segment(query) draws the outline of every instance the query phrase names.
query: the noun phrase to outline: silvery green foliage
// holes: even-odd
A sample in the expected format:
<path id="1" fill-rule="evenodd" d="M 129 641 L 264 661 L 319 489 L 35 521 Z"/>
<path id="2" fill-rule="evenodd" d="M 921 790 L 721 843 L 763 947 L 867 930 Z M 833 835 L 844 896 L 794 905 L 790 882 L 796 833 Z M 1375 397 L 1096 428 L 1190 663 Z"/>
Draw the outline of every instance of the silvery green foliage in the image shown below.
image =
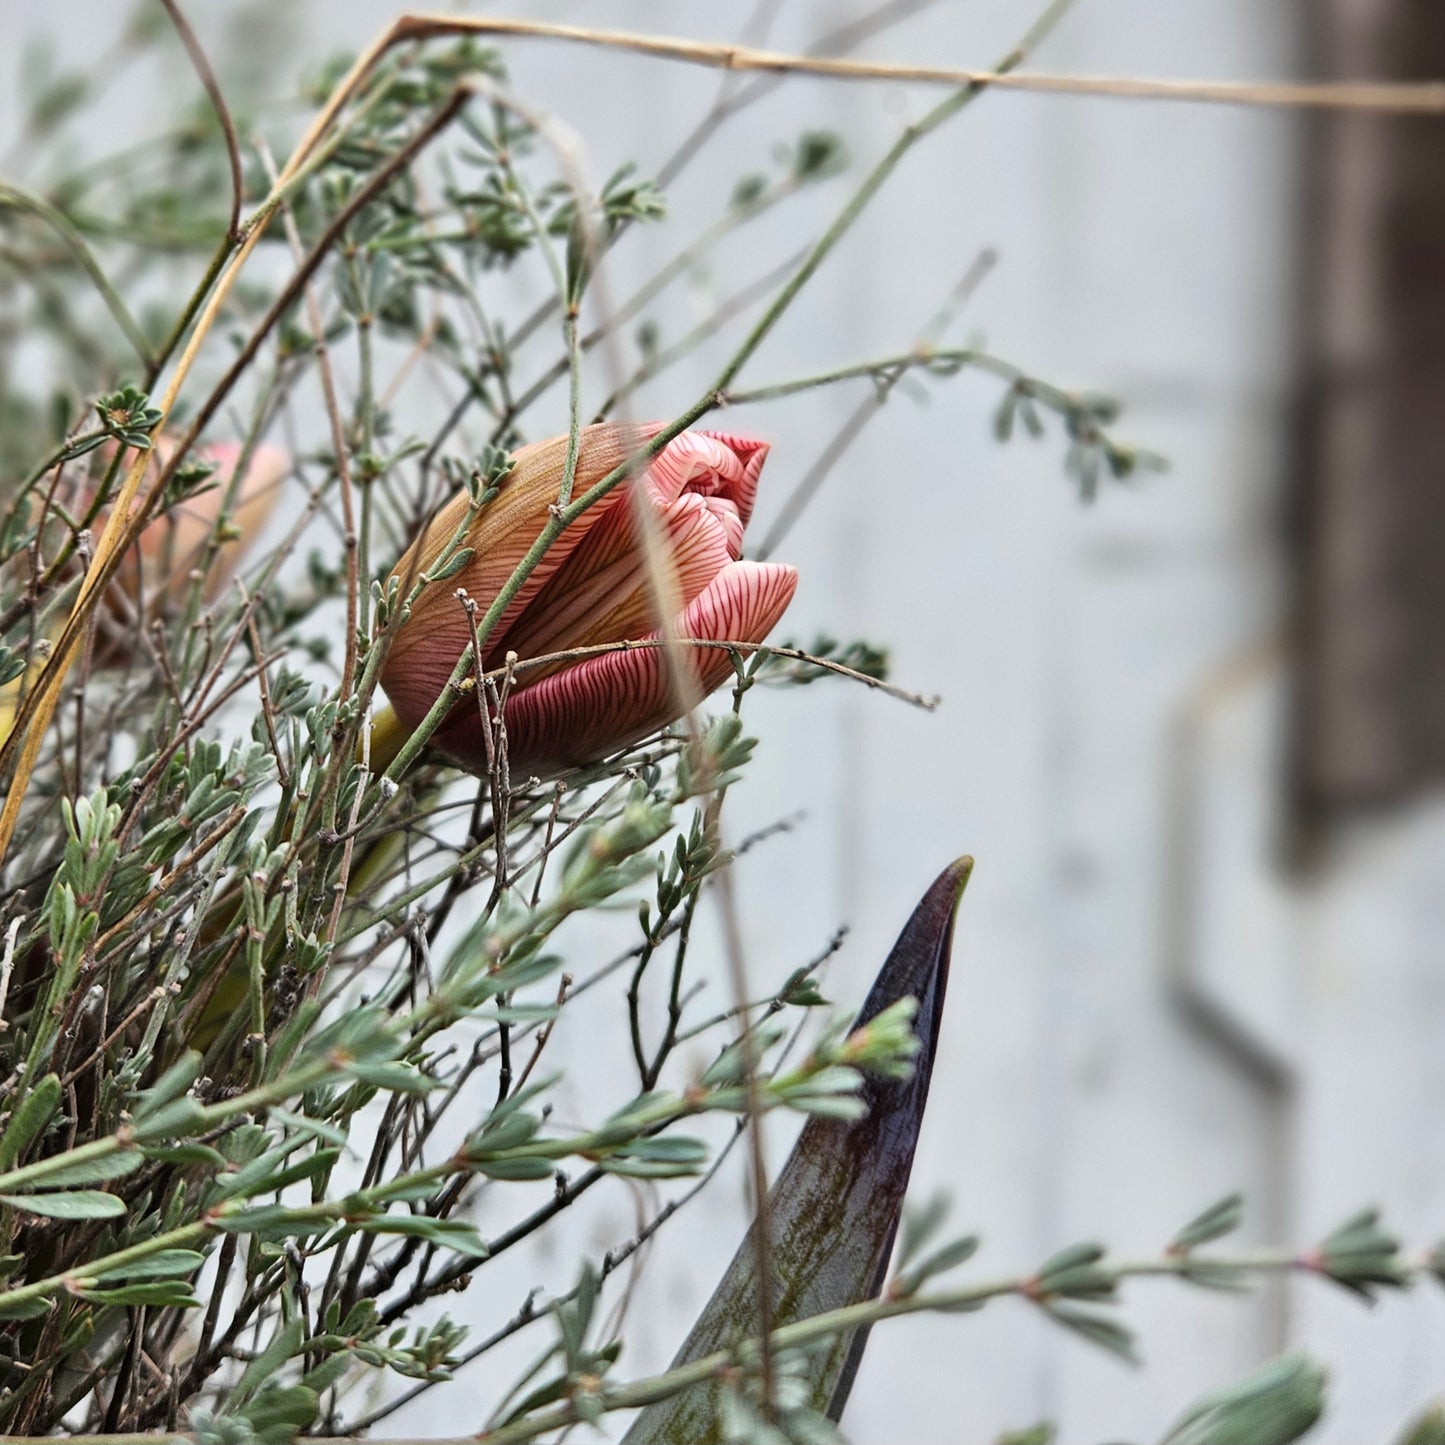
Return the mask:
<path id="1" fill-rule="evenodd" d="M 860 388 L 864 420 L 897 389 L 978 371 L 1002 389 L 997 433 L 1062 436 L 1067 467 L 1085 494 L 1154 460 L 1114 435 L 1118 406 L 951 339 L 957 296 L 923 343 L 901 335 L 895 355 L 749 389 L 741 370 L 903 155 L 977 93 L 947 99 L 855 184 L 838 138 L 809 128 L 728 176 L 716 214 L 669 215 L 667 184 L 708 137 L 710 121 L 652 178 L 617 156 L 579 183 L 544 119 L 509 95 L 502 55 L 474 39 L 441 35 L 382 54 L 292 179 L 273 190 L 272 169 L 343 81 L 346 59 L 319 64 L 287 106 L 257 106 L 218 52 L 219 87 L 235 111 L 233 155 L 210 107 L 188 110 L 152 144 L 115 147 L 85 128 L 85 102 L 168 35 L 165 7 L 143 6 L 115 51 L 73 74 L 26 61 L 28 178 L 0 182 L 0 767 L 24 805 L 3 865 L 0 961 L 0 1432 L 187 1430 L 218 1445 L 373 1427 L 401 1400 L 453 1381 L 485 1396 L 497 1439 L 521 1440 L 677 1395 L 707 1366 L 717 1438 L 829 1440 L 867 1327 L 892 1312 L 974 1310 L 1019 1295 L 1093 1343 L 1133 1351 L 1114 1306 L 1125 1267 L 1089 1243 L 1002 1283 L 962 1278 L 978 1242 L 909 1227 L 891 1281 L 885 1273 L 936 1034 L 941 975 L 893 988 L 858 1028 L 815 1022 L 818 961 L 768 958 L 758 995 L 713 1018 L 692 1003 L 692 984 L 724 969 L 694 938 L 693 919 L 730 862 L 720 819 L 729 789 L 747 784 L 751 689 L 837 674 L 882 681 L 885 649 L 824 636 L 811 654 L 735 656 L 736 686 L 697 721 L 552 785 L 459 777 L 429 760 L 387 776 L 367 755 L 376 680 L 389 637 L 425 587 L 447 587 L 470 562 L 463 525 L 423 577 L 382 581 L 442 499 L 463 490 L 471 518 L 499 500 L 514 453 L 587 364 L 613 348 L 615 402 L 713 346 L 726 313 L 681 327 L 667 288 L 804 191 L 834 186 L 836 219 L 771 286 L 760 319 L 676 422 L 837 384 Z M 855 1165 L 871 1132 L 905 1120 L 877 1217 L 838 1219 L 855 1267 L 812 1270 L 807 1311 L 779 1312 L 769 1349 L 743 1329 L 746 1269 L 723 1292 L 738 1327 L 707 1357 L 650 1380 L 620 1381 L 605 1306 L 613 1276 L 719 1160 L 710 1116 L 736 1124 L 769 1109 L 806 1118 L 798 1170 L 779 1181 L 779 1230 L 827 1184 L 819 1160 Z M 440 1309 L 459 1288 L 486 1299 L 490 1266 L 588 1193 L 656 1180 L 673 1192 L 629 1240 L 569 1267 L 557 1294 L 501 1303 L 494 1333 L 476 1339 Z M 1240 1262 L 1213 1248 L 1239 1216 L 1235 1206 L 1200 1216 L 1149 1267 L 1202 1285 L 1237 1284 L 1267 1268 L 1300 1268 L 1364 1294 L 1405 1284 L 1415 1273 L 1374 1214 L 1358 1216 L 1307 1255 Z M 569 1061 L 549 1041 L 566 1012 L 630 1038 L 636 1070 L 589 1097 L 585 1120 L 555 1107 Z M 594 331 L 578 324 L 600 253 L 644 225 L 665 238 L 668 261 Z M 1288 1388 L 1296 1407 L 1317 1377 L 1304 1363 L 1201 1404 L 1173 1439 L 1204 1442 Z M 262 526 L 243 523 L 246 478 L 278 439 L 290 448 Z M 66 631 L 97 548 L 115 515 L 136 532 Z M 57 657 L 72 658 L 53 719 L 29 762 L 21 745 Z M 517 1334 L 539 1341 L 540 1363 L 519 1380 L 489 1369 L 493 1344 Z M 167 379 L 199 326 L 210 325 L 176 408 L 165 413 Z M 789 525 L 841 451 L 829 439 L 784 511 Z M 210 289 L 264 224 L 270 227 L 213 318 Z M 158 51 L 166 85 L 191 98 L 203 91 L 175 47 Z M 599 956 L 580 920 L 628 923 L 614 956 Z M 523 278 L 554 290 L 530 315 L 506 310 Z M 691 1071 L 677 1052 L 689 1034 L 713 1041 L 712 1064 Z M 149 521 L 117 508 L 129 479 L 144 475 Z M 244 13 L 248 53 L 266 54 L 267 13 Z M 778 1267 L 802 1269 L 780 1231 Z M 234 446 L 229 468 L 204 448 Z"/>

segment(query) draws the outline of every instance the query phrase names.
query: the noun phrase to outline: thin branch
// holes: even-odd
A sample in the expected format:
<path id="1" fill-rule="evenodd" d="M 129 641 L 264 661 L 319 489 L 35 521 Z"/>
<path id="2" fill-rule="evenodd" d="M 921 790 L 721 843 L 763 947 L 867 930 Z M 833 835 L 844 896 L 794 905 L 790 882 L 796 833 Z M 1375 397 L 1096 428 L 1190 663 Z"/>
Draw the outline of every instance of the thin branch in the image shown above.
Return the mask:
<path id="1" fill-rule="evenodd" d="M 45 223 L 60 237 L 85 272 L 140 361 L 147 366 L 151 364 L 152 352 L 144 334 L 117 291 L 105 275 L 80 232 L 62 212 L 42 198 L 8 183 L 0 183 L 0 210 L 7 207 L 28 211 Z"/>
<path id="2" fill-rule="evenodd" d="M 346 698 L 351 694 L 358 653 L 357 633 L 362 586 L 358 568 L 358 546 L 350 450 L 342 417 L 321 308 L 315 287 L 309 281 L 302 287 L 308 324 L 311 330 L 318 375 L 333 448 L 342 518 L 344 555 L 347 581 L 344 657 L 339 695 Z M 283 202 L 280 208 L 283 228 L 298 268 L 306 263 L 306 253 L 290 206 Z M 262 152 L 273 188 L 279 178 L 268 152 Z M 327 826 L 334 828 L 334 819 L 328 819 Z M 169 7 L 173 0 L 162 0 Z"/>
<path id="3" fill-rule="evenodd" d="M 511 672 L 520 677 L 530 671 L 583 660 L 608 653 L 663 649 L 670 646 L 727 651 L 747 656 L 762 652 L 774 656 L 808 664 L 882 692 L 895 699 L 926 711 L 934 711 L 938 706 L 941 698 L 908 691 L 877 677 L 856 670 L 829 658 L 818 656 L 796 648 L 749 641 L 678 637 L 673 639 L 649 638 L 583 646 L 540 655 L 487 671 L 481 675 L 488 681 L 504 678 Z M 459 698 L 470 694 L 476 685 L 474 674 L 463 679 L 456 690 Z"/>
<path id="4" fill-rule="evenodd" d="M 657 175 L 657 184 L 665 188 L 675 179 L 727 119 L 769 92 L 786 78 L 782 73 L 762 77 L 728 95 L 722 93 L 715 104 L 660 168 Z M 818 39 L 807 53 L 811 56 L 844 54 L 875 34 L 933 4 L 937 0 L 892 0 L 877 10 L 842 25 Z"/>
<path id="5" fill-rule="evenodd" d="M 1363 111 L 1384 114 L 1445 115 L 1445 81 L 1401 82 L 1304 82 L 1176 81 L 1141 78 L 1032 72 L 1019 74 L 1011 64 L 989 70 L 860 61 L 843 58 L 766 51 L 743 46 L 629 32 L 499 18 L 464 18 L 420 14 L 401 16 L 394 27 L 398 39 L 424 39 L 447 34 L 465 33 L 553 40 L 632 52 L 714 69 L 814 76 L 851 81 L 875 81 L 1061 94 L 1294 109 Z"/>
<path id="6" fill-rule="evenodd" d="M 654 180 L 665 191 L 685 169 L 727 119 L 765 95 L 784 80 L 784 76 L 765 76 L 728 94 L 727 76 L 716 102 L 659 168 Z M 894 23 L 934 4 L 938 0 L 891 0 L 876 11 L 845 24 L 821 37 L 809 53 L 842 54 Z M 542 302 L 510 335 L 514 350 L 526 342 L 555 310 L 555 298 Z M 624 220 L 605 240 L 603 250 L 610 250 L 631 227 L 632 222 Z"/>
<path id="7" fill-rule="evenodd" d="M 872 393 L 861 402 L 788 495 L 754 555 L 760 560 L 767 559 L 791 529 L 838 462 L 872 419 L 883 407 L 894 389 L 907 373 L 910 365 L 903 363 L 882 374 L 874 373 L 875 386 Z M 995 264 L 998 257 L 992 249 L 985 249 L 975 258 L 951 292 L 943 307 L 924 329 L 915 344 L 915 355 L 931 352 L 954 318 Z"/>
<path id="8" fill-rule="evenodd" d="M 637 474 L 678 435 L 718 406 L 719 395 L 723 395 L 805 286 L 917 142 L 945 123 L 984 92 L 983 85 L 971 85 L 955 93 L 908 127 L 866 177 L 774 299 L 710 387 L 675 419 L 654 433 L 650 440 L 565 508 L 554 510 L 542 531 L 496 595 L 478 627 L 479 642 L 485 643 L 508 607 L 567 526 L 605 496 Z M 468 651 L 464 650 L 436 701 L 390 764 L 385 777 L 393 782 L 404 773 L 451 710 L 470 669 Z M 1071 0 L 1053 0 L 1020 43 L 1000 63 L 1000 71 L 1020 65 L 1069 7 Z M 418 33 L 442 34 L 486 23 L 478 21 L 434 21 L 443 28 Z M 413 18 L 403 17 L 393 29 L 404 34 Z M 332 104 L 341 104 L 339 91 Z"/>
<path id="9" fill-rule="evenodd" d="M 232 118 L 215 74 L 195 34 L 175 0 L 160 0 L 185 48 L 211 103 L 224 137 L 231 177 L 232 198 L 227 238 L 233 246 L 241 240 L 240 212 L 243 203 L 244 185 L 238 136 Z"/>
<path id="10" fill-rule="evenodd" d="M 635 370 L 631 377 L 611 394 L 597 411 L 597 421 L 611 419 L 621 404 L 631 399 L 638 389 L 688 355 L 796 271 L 808 253 L 804 250 L 785 258 L 720 302 L 713 311 L 671 345 L 652 354 Z M 730 404 L 734 398 L 724 392 L 719 392 L 718 405 Z M 538 389 L 533 386 L 524 399 L 531 399 Z"/>
<path id="11" fill-rule="evenodd" d="M 1051 1304 L 1070 1297 L 1042 1293 L 1037 1275 L 1015 1275 L 964 1286 L 911 1294 L 888 1288 L 881 1297 L 834 1309 L 776 1328 L 771 1337 L 775 1350 L 797 1350 L 824 1340 L 835 1339 L 886 1320 L 915 1314 L 971 1312 L 993 1301 L 1012 1297 L 1049 1311 Z M 541 1407 L 481 1435 L 431 1438 L 424 1445 L 521 1445 L 586 1418 L 595 1420 L 597 1411 L 633 1409 L 660 1401 L 715 1380 L 740 1363 L 739 1348 L 720 1350 L 646 1378 L 628 1382 L 598 1381 L 591 1396 L 579 1406 L 574 1393 L 558 1403 Z M 1103 1262 L 1097 1267 L 1100 1278 L 1113 1286 L 1131 1279 L 1162 1278 L 1187 1280 L 1202 1267 L 1249 1276 L 1297 1273 L 1318 1276 L 1323 1272 L 1310 1254 L 1267 1248 L 1228 1256 L 1197 1256 L 1191 1251 L 1129 1261 Z M 68 1435 L 69 1445 L 192 1445 L 190 1435 L 140 1433 L 125 1435 Z M 355 1437 L 308 1437 L 311 1445 L 355 1445 Z M 421 1445 L 414 1436 L 391 1439 L 373 1438 L 370 1445 Z"/>

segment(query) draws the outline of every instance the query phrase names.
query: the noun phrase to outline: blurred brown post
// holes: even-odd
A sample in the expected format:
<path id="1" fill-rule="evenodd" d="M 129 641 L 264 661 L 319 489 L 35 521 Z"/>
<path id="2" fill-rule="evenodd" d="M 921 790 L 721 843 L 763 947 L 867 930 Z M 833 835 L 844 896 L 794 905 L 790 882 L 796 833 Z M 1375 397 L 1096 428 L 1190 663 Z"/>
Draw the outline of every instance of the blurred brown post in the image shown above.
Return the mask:
<path id="1" fill-rule="evenodd" d="M 1302 666 L 1296 754 L 1296 796 L 1307 818 L 1406 797 L 1445 772 L 1445 121 L 1333 115 L 1320 123 L 1306 245 L 1312 260 L 1305 321 L 1307 407 L 1300 490 Z M 1338 77 L 1435 80 L 1445 76 L 1445 5 L 1438 0 L 1324 0 L 1316 9 L 1323 70 Z"/>

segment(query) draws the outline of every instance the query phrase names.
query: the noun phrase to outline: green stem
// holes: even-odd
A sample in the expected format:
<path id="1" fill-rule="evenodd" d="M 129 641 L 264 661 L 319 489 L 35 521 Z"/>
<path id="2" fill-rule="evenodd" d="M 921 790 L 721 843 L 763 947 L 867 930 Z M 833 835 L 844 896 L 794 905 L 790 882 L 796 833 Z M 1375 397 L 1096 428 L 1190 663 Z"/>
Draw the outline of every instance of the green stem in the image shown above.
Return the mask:
<path id="1" fill-rule="evenodd" d="M 779 283 L 793 273 L 807 251 L 803 251 L 787 258 L 727 297 L 711 312 L 669 346 L 650 354 L 623 384 L 606 399 L 599 410 L 599 420 L 607 417 L 628 400 L 645 384 L 668 370 L 695 350 L 762 297 L 771 294 Z"/>
<path id="2" fill-rule="evenodd" d="M 1032 376 L 1016 365 L 992 354 L 970 348 L 954 349 L 919 348 L 880 359 L 838 368 L 785 382 L 725 393 L 722 399 L 727 406 L 778 400 L 821 387 L 863 378 L 892 383 L 908 370 L 946 368 L 950 372 L 970 368 L 987 372 L 1011 383 L 1026 382 L 1034 396 L 1056 409 L 1072 409 L 1078 406 L 1077 398 Z"/>
<path id="3" fill-rule="evenodd" d="M 832 1310 L 775 1329 L 770 1338 L 774 1351 L 797 1349 L 890 1319 L 925 1312 L 957 1312 L 970 1310 L 998 1298 L 1026 1294 L 1032 1281 L 1029 1277 L 1011 1277 L 959 1289 L 871 1300 Z M 706 1384 L 739 1363 L 737 1351 L 723 1349 L 647 1379 L 620 1385 L 601 1384 L 597 1392 L 604 1411 L 634 1409 L 661 1401 L 692 1387 Z M 584 1417 L 570 1399 L 478 1436 L 467 1437 L 467 1445 L 518 1445 L 570 1425 Z M 1189 1257 L 1167 1257 L 1115 1265 L 1106 1271 L 1115 1278 L 1184 1275 L 1191 1264 Z M 1288 1270 L 1301 1267 L 1296 1256 L 1277 1251 L 1266 1251 L 1216 1262 L 1256 1273 Z M 428 1445 L 464 1445 L 459 1441 L 434 1440 Z"/>
<path id="4" fill-rule="evenodd" d="M 284 1221 L 288 1225 L 326 1224 L 383 1211 L 396 1199 L 412 1197 L 415 1190 L 460 1173 L 484 1172 L 487 1165 L 526 1159 L 602 1158 L 667 1124 L 705 1112 L 741 1112 L 748 1103 L 743 1085 L 724 1085 L 699 1098 L 675 1094 L 655 1096 L 647 1104 L 628 1113 L 624 1123 L 560 1138 L 544 1138 L 512 1148 L 456 1155 L 441 1162 L 335 1199 L 284 1210 Z M 0 1312 L 67 1289 L 91 1286 L 101 1275 L 114 1274 L 165 1249 L 192 1243 L 226 1227 L 225 1220 L 257 1207 L 242 1199 L 223 1204 L 204 1217 L 93 1260 L 82 1267 L 0 1292 Z M 187 1122 L 186 1134 L 199 1134 L 230 1117 L 253 1112 L 305 1091 L 334 1073 L 337 1066 L 330 1060 L 298 1070 L 281 1079 L 196 1111 Z M 144 1121 L 139 1126 L 0 1175 L 0 1193 L 43 1183 L 47 1174 L 137 1147 L 137 1136 L 145 1137 Z M 828 1064 L 813 1060 L 766 1083 L 763 1109 L 782 1107 L 788 1095 Z M 446 997 L 439 993 L 398 1022 L 405 1030 L 447 1011 Z"/>
<path id="5" fill-rule="evenodd" d="M 357 319 L 357 334 L 359 365 L 359 388 L 358 407 L 363 474 L 360 478 L 360 512 L 357 551 L 357 572 L 363 583 L 358 590 L 357 630 L 360 636 L 370 636 L 370 560 L 374 486 L 377 479 L 370 470 L 375 440 L 376 401 L 375 397 L 373 341 L 374 319 L 369 313 Z"/>
<path id="6" fill-rule="evenodd" d="M 108 280 L 80 233 L 67 216 L 42 198 L 7 183 L 0 183 L 0 207 L 8 206 L 31 212 L 53 229 L 66 244 L 81 267 L 86 273 L 141 362 L 149 368 L 153 363 L 151 350 L 144 334 L 115 289 Z"/>
<path id="7" fill-rule="evenodd" d="M 23 498 L 52 468 L 84 452 L 92 444 L 105 438 L 109 433 L 105 428 L 97 428 L 64 441 L 51 452 L 48 457 L 27 476 L 20 490 L 19 497 Z"/>
<path id="8" fill-rule="evenodd" d="M 572 295 L 566 270 L 529 190 L 523 186 L 512 165 L 509 152 L 503 150 L 498 155 L 499 165 L 520 198 L 552 277 L 559 301 L 564 309 L 564 334 L 569 382 L 569 409 L 568 442 L 557 502 L 558 508 L 565 508 L 571 500 L 580 451 L 581 409 L 581 349 L 578 327 L 578 299 Z M 584 209 L 588 198 L 579 191 L 574 191 L 573 198 L 577 226 L 585 227 Z"/>

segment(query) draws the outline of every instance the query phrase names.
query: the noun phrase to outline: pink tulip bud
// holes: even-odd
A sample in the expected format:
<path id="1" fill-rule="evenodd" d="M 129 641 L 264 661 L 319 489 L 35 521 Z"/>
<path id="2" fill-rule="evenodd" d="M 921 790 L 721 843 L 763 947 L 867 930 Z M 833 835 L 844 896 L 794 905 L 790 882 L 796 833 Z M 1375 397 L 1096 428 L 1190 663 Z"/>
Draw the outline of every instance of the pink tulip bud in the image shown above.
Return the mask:
<path id="1" fill-rule="evenodd" d="M 92 664 L 103 667 L 123 665 L 133 654 L 137 612 L 145 620 L 160 612 L 176 612 L 184 605 L 197 578 L 197 569 L 207 569 L 200 580 L 202 601 L 210 604 L 219 598 L 247 550 L 261 532 L 291 468 L 291 457 L 283 449 L 262 443 L 252 449 L 245 473 L 232 491 L 232 479 L 243 448 L 238 443 L 217 443 L 194 448 L 189 459 L 216 467 L 203 489 L 153 518 L 142 531 L 135 544 L 123 554 L 106 594 L 106 606 L 96 615 L 99 625 Z M 173 455 L 175 438 L 158 436 L 149 463 L 148 488 Z M 214 554 L 210 549 L 227 495 L 231 497 L 230 513 Z"/>
<path id="2" fill-rule="evenodd" d="M 213 464 L 215 469 L 202 490 L 152 520 L 140 535 L 133 557 L 122 563 L 116 582 L 133 601 L 158 595 L 180 602 L 189 590 L 193 570 L 208 563 L 208 549 L 243 448 L 238 443 L 224 442 L 200 446 L 190 454 L 194 461 Z M 245 472 L 234 492 L 227 530 L 219 539 L 220 546 L 207 570 L 203 590 L 204 600 L 213 601 L 220 595 L 250 545 L 263 528 L 292 464 L 289 454 L 281 448 L 262 443 L 253 448 Z M 164 436 L 156 441 L 155 454 L 157 467 L 169 461 L 174 443 Z"/>
<path id="3" fill-rule="evenodd" d="M 503 614 L 485 646 L 484 669 L 500 668 L 509 652 L 524 660 L 576 648 L 663 637 L 756 643 L 762 641 L 791 601 L 798 576 L 790 566 L 741 561 L 741 546 L 768 444 L 721 433 L 688 431 L 671 440 L 643 469 L 577 518 L 554 543 Z M 504 712 L 511 777 L 555 776 L 629 746 L 676 719 L 697 699 L 733 676 L 731 655 L 723 648 L 646 649 L 608 653 L 518 673 Z M 435 703 L 471 638 L 471 621 L 456 593 L 459 588 L 485 612 L 545 525 L 563 476 L 568 438 L 560 437 L 520 449 L 499 491 L 470 525 L 464 543 L 474 554 L 458 573 L 424 588 L 393 640 L 380 680 L 404 728 L 414 730 Z M 580 495 L 637 452 L 661 425 L 629 428 L 608 422 L 583 429 L 573 495 Z M 477 699 L 464 698 L 431 737 L 432 748 L 469 771 L 487 772 L 486 741 Z M 393 572 L 407 586 L 434 564 L 466 515 L 470 498 L 462 492 L 443 509 Z M 658 543 L 671 624 L 663 631 L 648 566 L 645 525 L 650 517 Z M 671 655 L 692 675 L 680 682 Z"/>

